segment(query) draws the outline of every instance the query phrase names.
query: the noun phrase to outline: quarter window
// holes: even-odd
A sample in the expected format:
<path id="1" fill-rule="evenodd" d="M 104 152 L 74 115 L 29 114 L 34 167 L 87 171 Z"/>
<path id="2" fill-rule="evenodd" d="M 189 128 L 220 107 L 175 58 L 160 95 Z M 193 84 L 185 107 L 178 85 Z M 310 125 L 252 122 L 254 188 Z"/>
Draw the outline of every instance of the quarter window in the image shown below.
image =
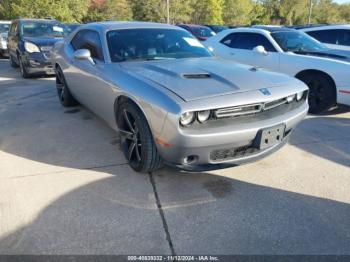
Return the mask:
<path id="1" fill-rule="evenodd" d="M 263 35 L 255 33 L 232 33 L 224 38 L 221 42 L 223 44 L 228 46 L 229 47 L 238 49 L 242 49 L 251 50 L 258 46 L 262 46 L 264 47 L 266 51 L 272 52 L 276 52 L 276 50 L 267 38 Z"/>
<path id="2" fill-rule="evenodd" d="M 102 46 L 99 34 L 98 32 L 91 30 L 80 30 L 74 37 L 71 42 L 71 44 L 74 50 L 83 49 L 88 49 L 91 53 L 92 58 L 98 59 L 102 61 L 104 60 L 103 57 Z"/>
<path id="3" fill-rule="evenodd" d="M 306 33 L 319 41 L 323 43 L 334 44 L 338 43 L 337 42 L 337 34 L 336 30 L 318 30 L 316 31 L 312 31 L 306 32 Z"/>
<path id="4" fill-rule="evenodd" d="M 350 46 L 350 30 L 343 29 L 339 29 L 338 32 L 338 44 L 341 45 Z"/>

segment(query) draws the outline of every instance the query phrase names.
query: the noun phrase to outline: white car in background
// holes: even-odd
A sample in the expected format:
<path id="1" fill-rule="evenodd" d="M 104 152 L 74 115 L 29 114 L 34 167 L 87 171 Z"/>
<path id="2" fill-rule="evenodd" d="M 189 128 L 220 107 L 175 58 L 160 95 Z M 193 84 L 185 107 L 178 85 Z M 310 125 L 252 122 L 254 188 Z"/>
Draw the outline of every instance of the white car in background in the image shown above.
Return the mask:
<path id="1" fill-rule="evenodd" d="M 294 76 L 308 85 L 310 90 L 309 99 L 310 113 L 319 113 L 330 108 L 338 103 L 350 105 L 350 64 L 348 58 L 328 52 L 330 50 L 319 42 L 306 34 L 300 31 L 283 27 L 262 26 L 260 27 L 242 28 L 227 30 L 223 31 L 204 42 L 204 43 L 215 55 L 241 63 L 263 68 L 273 71 L 285 73 L 289 75 Z"/>
<path id="2" fill-rule="evenodd" d="M 8 33 L 11 23 L 11 21 L 0 21 L 0 57 L 6 56 L 8 55 L 7 42 Z"/>
<path id="3" fill-rule="evenodd" d="M 350 51 L 350 25 L 324 25 L 320 26 L 312 26 L 299 29 L 316 39 L 320 42 L 324 43 L 328 47 L 334 49 L 345 50 Z"/>

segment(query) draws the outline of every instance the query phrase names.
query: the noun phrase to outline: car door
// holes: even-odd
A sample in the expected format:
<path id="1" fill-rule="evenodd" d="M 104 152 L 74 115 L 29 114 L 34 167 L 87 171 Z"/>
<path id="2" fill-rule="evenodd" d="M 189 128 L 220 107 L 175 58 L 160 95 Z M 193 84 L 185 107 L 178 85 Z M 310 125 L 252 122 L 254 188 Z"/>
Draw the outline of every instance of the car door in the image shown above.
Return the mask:
<path id="1" fill-rule="evenodd" d="M 109 122 L 113 114 L 114 94 L 112 88 L 104 78 L 103 76 L 105 63 L 100 36 L 97 31 L 85 29 L 78 32 L 71 42 L 72 46 L 75 51 L 79 49 L 87 49 L 90 51 L 93 63 L 87 60 L 78 60 L 74 58 L 74 52 L 71 62 L 71 71 L 69 75 L 69 84 L 74 86 L 74 90 L 73 94 L 77 96 L 78 100 L 104 119 Z"/>
<path id="2" fill-rule="evenodd" d="M 221 41 L 222 46 L 227 49 L 225 53 L 225 58 L 231 59 L 241 63 L 264 68 L 272 70 L 278 70 L 279 66 L 279 54 L 275 48 L 265 36 L 259 33 L 245 32 L 236 32 L 228 35 L 223 39 Z M 266 51 L 266 54 L 259 53 L 254 50 L 257 46 L 263 46 Z"/>

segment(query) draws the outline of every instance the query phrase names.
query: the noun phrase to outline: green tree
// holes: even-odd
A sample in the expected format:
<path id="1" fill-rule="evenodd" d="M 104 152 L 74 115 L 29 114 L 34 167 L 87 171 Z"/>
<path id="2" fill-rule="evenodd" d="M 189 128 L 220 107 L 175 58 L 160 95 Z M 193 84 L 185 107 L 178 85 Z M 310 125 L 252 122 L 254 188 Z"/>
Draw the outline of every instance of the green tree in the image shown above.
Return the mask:
<path id="1" fill-rule="evenodd" d="M 109 20 L 124 21 L 132 19 L 132 11 L 129 4 L 127 0 L 92 0 L 88 9 L 87 15 L 83 18 L 84 22 L 101 21 Z"/>
<path id="2" fill-rule="evenodd" d="M 250 24 L 252 19 L 251 14 L 251 13 L 254 8 L 254 3 L 250 0 L 225 0 L 223 11 L 223 19 L 225 23 L 225 24 L 232 25 L 245 25 Z"/>
<path id="3" fill-rule="evenodd" d="M 84 0 L 23 0 L 14 0 L 10 1 L 6 0 L 7 1 L 2 1 L 1 8 L 5 9 L 4 12 L 6 14 L 6 18 L 25 17 L 32 17 L 39 18 L 52 17 L 61 21 L 66 22 L 80 22 L 87 10 L 87 5 L 88 3 Z"/>
<path id="4" fill-rule="evenodd" d="M 160 22 L 164 18 L 164 14 L 161 13 L 165 11 L 164 10 L 162 11 L 161 5 L 161 1 L 159 0 L 130 0 L 130 1 L 132 8 L 133 16 L 134 20 L 143 21 L 147 21 Z"/>
<path id="5" fill-rule="evenodd" d="M 308 14 L 308 1 L 306 0 L 281 0 L 280 3 L 279 12 L 281 19 L 281 23 L 284 24 L 291 25 L 295 24 L 306 23 L 307 18 Z"/>
<path id="6" fill-rule="evenodd" d="M 193 21 L 194 23 L 203 24 L 223 24 L 223 12 L 224 0 L 197 0 L 193 2 L 193 10 L 195 10 L 193 14 Z"/>
<path id="7" fill-rule="evenodd" d="M 312 22 L 315 23 L 336 23 L 341 21 L 341 17 L 339 16 L 339 12 L 338 5 L 332 2 L 332 0 L 320 0 L 315 3 L 315 4 L 313 8 L 312 17 Z"/>

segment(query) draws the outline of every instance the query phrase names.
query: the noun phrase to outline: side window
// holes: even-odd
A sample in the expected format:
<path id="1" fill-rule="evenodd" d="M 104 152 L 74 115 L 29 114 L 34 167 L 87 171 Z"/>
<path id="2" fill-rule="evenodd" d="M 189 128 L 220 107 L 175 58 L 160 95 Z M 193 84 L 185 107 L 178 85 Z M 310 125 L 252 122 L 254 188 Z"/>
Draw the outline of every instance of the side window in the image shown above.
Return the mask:
<path id="1" fill-rule="evenodd" d="M 220 42 L 225 45 L 232 48 L 235 48 L 235 44 L 237 37 L 240 33 L 232 33 L 223 38 Z"/>
<path id="2" fill-rule="evenodd" d="M 74 50 L 83 49 L 88 49 L 91 53 L 92 58 L 98 59 L 103 61 L 104 60 L 103 56 L 102 47 L 101 41 L 99 35 L 96 31 L 88 30 L 80 30 L 74 37 L 71 42 L 71 44 Z"/>
<path id="3" fill-rule="evenodd" d="M 251 50 L 257 46 L 264 46 L 265 50 L 271 52 L 276 52 L 276 50 L 267 38 L 263 35 L 256 33 L 232 33 L 232 34 L 224 38 L 221 42 L 226 45 L 232 48 Z"/>
<path id="4" fill-rule="evenodd" d="M 71 41 L 71 44 L 73 48 L 75 51 L 82 48 L 83 42 L 84 32 L 85 34 L 86 30 L 82 30 L 78 32 Z"/>
<path id="5" fill-rule="evenodd" d="M 339 29 L 338 32 L 338 42 L 337 44 L 341 45 L 350 46 L 350 30 L 343 29 Z"/>
<path id="6" fill-rule="evenodd" d="M 338 36 L 337 35 L 337 30 L 319 30 L 317 31 L 312 31 L 306 32 L 306 33 L 319 41 L 323 43 L 334 44 L 336 44 Z"/>

